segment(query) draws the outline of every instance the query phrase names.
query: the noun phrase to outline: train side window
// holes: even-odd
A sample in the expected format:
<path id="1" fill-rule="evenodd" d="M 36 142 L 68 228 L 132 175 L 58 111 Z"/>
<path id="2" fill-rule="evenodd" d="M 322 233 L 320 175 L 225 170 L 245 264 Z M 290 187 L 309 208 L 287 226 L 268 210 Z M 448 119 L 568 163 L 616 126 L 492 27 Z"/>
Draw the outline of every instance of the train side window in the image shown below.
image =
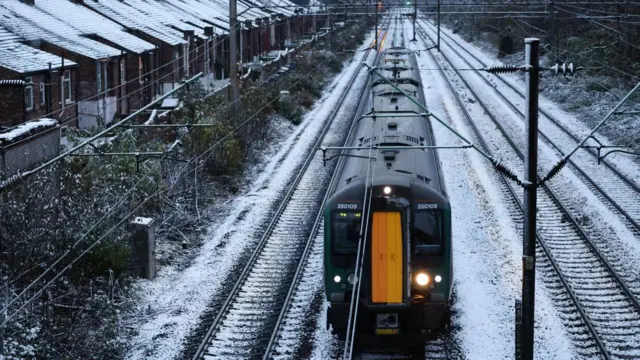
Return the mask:
<path id="1" fill-rule="evenodd" d="M 357 249 L 361 227 L 361 212 L 335 212 L 333 216 L 332 236 L 335 253 L 355 253 Z"/>
<path id="2" fill-rule="evenodd" d="M 419 212 L 414 212 L 414 218 L 412 236 L 413 252 L 417 254 L 439 254 L 442 250 L 442 217 L 440 211 L 423 211 Z"/>

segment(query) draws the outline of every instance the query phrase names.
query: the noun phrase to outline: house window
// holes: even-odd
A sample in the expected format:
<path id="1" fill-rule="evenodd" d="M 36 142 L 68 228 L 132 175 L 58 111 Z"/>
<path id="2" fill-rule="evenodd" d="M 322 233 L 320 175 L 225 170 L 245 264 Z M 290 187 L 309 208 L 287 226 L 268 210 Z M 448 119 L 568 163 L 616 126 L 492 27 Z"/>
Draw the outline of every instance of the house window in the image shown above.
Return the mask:
<path id="1" fill-rule="evenodd" d="M 72 102 L 71 101 L 72 96 L 71 79 L 71 74 L 69 70 L 64 71 L 64 98 L 66 103 Z"/>
<path id="2" fill-rule="evenodd" d="M 39 85 L 39 89 L 40 91 L 39 93 L 40 97 L 40 104 L 43 105 L 46 103 L 46 87 L 44 82 L 41 82 Z"/>
<path id="3" fill-rule="evenodd" d="M 34 106 L 34 89 L 32 84 L 30 85 L 25 86 L 24 90 L 25 102 L 25 107 L 27 111 L 33 110 Z M 31 77 L 28 77 L 24 79 L 25 82 L 29 83 L 33 82 Z"/>

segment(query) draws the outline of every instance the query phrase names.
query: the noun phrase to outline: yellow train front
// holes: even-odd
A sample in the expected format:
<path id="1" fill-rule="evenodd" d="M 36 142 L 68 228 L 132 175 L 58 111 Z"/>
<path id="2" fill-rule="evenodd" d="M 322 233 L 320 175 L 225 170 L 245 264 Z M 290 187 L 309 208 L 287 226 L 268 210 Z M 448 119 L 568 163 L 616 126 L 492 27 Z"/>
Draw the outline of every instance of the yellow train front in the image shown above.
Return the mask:
<path id="1" fill-rule="evenodd" d="M 385 52 L 378 65 L 381 74 L 401 89 L 409 98 L 378 76 L 374 77 L 370 90 L 370 113 L 360 118 L 351 146 L 359 148 L 349 152 L 337 169 L 338 179 L 325 206 L 324 276 L 326 297 L 330 303 L 327 315 L 328 326 L 341 338 L 345 338 L 351 311 L 350 303 L 361 280 L 356 323 L 356 343 L 367 348 L 401 347 L 414 349 L 416 354 L 424 356 L 424 341 L 448 325 L 452 278 L 451 214 L 437 154 L 434 150 L 414 147 L 435 145 L 429 120 L 419 114 L 425 113 L 414 101 L 424 105 L 422 88 L 414 54 L 401 48 L 391 48 Z M 358 245 L 364 246 L 362 275 L 360 281 L 354 277 Z M 371 145 L 393 147 L 394 150 L 370 150 Z M 365 198 L 368 188 L 371 194 Z"/>

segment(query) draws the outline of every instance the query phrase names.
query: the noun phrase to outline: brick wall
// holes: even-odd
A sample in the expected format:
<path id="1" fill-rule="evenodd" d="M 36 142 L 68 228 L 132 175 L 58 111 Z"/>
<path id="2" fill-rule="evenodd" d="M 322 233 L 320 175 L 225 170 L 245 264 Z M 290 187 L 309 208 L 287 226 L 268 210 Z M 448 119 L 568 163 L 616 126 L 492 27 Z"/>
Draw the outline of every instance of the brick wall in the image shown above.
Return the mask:
<path id="1" fill-rule="evenodd" d="M 24 93 L 21 87 L 16 88 L 10 87 L 0 87 L 0 126 L 5 126 L 9 127 L 23 122 L 24 116 L 23 110 L 24 108 Z M 0 68 L 0 79 L 5 80 L 14 80 L 21 79 L 20 75 L 7 69 Z"/>
<path id="2" fill-rule="evenodd" d="M 60 123 L 64 124 L 67 120 L 73 120 L 77 115 L 77 110 L 75 105 L 71 106 L 65 106 L 65 110 L 63 114 L 60 112 L 61 108 L 61 86 L 60 88 L 61 75 L 58 71 L 54 72 L 48 80 L 48 72 L 26 75 L 19 74 L 0 67 L 0 79 L 17 79 L 28 80 L 29 77 L 33 83 L 33 108 L 30 110 L 26 110 L 25 101 L 25 92 L 23 88 L 0 88 L 0 125 L 5 126 L 12 126 L 17 125 L 25 121 L 34 120 L 45 116 L 57 119 Z M 45 95 L 47 90 L 46 83 L 51 84 L 49 90 L 51 93 L 51 110 L 53 114 L 47 114 L 46 95 L 43 102 L 41 96 L 41 84 L 45 85 L 44 88 Z M 75 99 L 75 68 L 68 71 L 71 76 L 71 83 L 72 99 Z M 75 126 L 75 122 L 72 121 L 69 125 Z"/>
<path id="3" fill-rule="evenodd" d="M 10 176 L 15 174 L 19 171 L 28 169 L 39 163 L 50 159 L 59 154 L 60 150 L 60 127 L 57 126 L 53 128 L 45 129 L 37 135 L 16 142 L 5 146 L 0 146 L 0 172 Z"/>

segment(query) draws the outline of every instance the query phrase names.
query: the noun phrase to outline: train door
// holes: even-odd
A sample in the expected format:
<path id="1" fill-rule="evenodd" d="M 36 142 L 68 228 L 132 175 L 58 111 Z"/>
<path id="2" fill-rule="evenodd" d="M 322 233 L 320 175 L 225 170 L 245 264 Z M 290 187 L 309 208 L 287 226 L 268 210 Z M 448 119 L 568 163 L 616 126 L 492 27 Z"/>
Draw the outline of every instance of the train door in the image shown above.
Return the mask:
<path id="1" fill-rule="evenodd" d="M 371 302 L 381 304 L 398 304 L 403 302 L 403 257 L 401 213 L 398 211 L 392 211 L 388 212 L 373 212 L 372 223 L 373 223 L 371 237 L 372 241 L 371 260 Z"/>

